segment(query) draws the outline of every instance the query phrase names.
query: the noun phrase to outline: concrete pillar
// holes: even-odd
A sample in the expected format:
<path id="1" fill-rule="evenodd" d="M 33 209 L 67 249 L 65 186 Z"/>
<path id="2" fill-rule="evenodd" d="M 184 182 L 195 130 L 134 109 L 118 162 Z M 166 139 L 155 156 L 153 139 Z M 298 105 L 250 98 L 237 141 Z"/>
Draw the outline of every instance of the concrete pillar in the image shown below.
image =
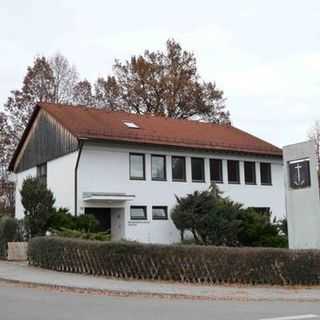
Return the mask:
<path id="1" fill-rule="evenodd" d="M 320 249 L 320 200 L 317 160 L 314 143 L 311 141 L 291 145 L 283 147 L 283 152 L 286 198 L 286 206 L 288 222 L 289 238 L 289 247 L 293 249 Z"/>

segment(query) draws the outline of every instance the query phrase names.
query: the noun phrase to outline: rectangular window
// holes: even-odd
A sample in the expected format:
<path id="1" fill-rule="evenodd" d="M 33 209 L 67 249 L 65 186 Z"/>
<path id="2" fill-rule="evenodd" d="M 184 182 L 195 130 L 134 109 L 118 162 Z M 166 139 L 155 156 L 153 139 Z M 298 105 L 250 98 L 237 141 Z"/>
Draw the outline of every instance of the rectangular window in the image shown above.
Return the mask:
<path id="1" fill-rule="evenodd" d="M 172 159 L 172 180 L 175 181 L 180 181 L 185 182 L 186 180 L 186 164 L 185 157 L 173 156 Z"/>
<path id="2" fill-rule="evenodd" d="M 245 160 L 244 165 L 245 183 L 248 184 L 256 184 L 256 173 L 255 162 L 251 161 L 246 161 Z"/>
<path id="3" fill-rule="evenodd" d="M 130 153 L 130 179 L 135 180 L 145 180 L 145 155 L 143 154 Z"/>
<path id="4" fill-rule="evenodd" d="M 221 183 L 223 183 L 223 171 L 222 160 L 220 159 L 210 159 L 210 178 L 212 182 Z"/>
<path id="5" fill-rule="evenodd" d="M 260 168 L 261 184 L 264 185 L 271 185 L 272 183 L 271 165 L 270 163 L 260 163 Z"/>
<path id="6" fill-rule="evenodd" d="M 240 182 L 239 165 L 239 161 L 235 160 L 228 160 L 227 164 L 228 168 L 228 182 L 232 184 L 239 184 Z"/>
<path id="7" fill-rule="evenodd" d="M 205 181 L 204 166 L 204 159 L 200 158 L 191 158 L 192 179 L 193 182 L 203 182 Z"/>
<path id="8" fill-rule="evenodd" d="M 133 220 L 147 220 L 147 207 L 145 206 L 131 206 L 130 209 L 130 219 Z"/>
<path id="9" fill-rule="evenodd" d="M 45 164 L 38 165 L 37 168 L 37 177 L 42 184 L 47 185 L 47 163 L 43 163 Z"/>
<path id="10" fill-rule="evenodd" d="M 165 181 L 166 179 L 166 157 L 162 155 L 152 155 L 151 158 L 151 166 L 152 180 Z"/>
<path id="11" fill-rule="evenodd" d="M 152 209 L 152 216 L 153 220 L 167 220 L 168 218 L 168 208 L 165 206 L 153 206 Z"/>

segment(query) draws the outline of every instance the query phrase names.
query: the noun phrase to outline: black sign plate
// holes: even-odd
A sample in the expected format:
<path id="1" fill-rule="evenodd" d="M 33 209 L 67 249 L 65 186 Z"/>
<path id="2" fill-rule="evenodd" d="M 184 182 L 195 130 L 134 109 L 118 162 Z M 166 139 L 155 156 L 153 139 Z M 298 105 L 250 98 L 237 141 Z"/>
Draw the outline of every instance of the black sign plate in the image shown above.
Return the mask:
<path id="1" fill-rule="evenodd" d="M 299 161 L 293 161 L 289 162 L 289 171 L 290 187 L 294 189 L 299 189 L 303 188 L 310 187 L 311 183 L 310 182 L 310 169 L 309 160 L 301 160 Z"/>

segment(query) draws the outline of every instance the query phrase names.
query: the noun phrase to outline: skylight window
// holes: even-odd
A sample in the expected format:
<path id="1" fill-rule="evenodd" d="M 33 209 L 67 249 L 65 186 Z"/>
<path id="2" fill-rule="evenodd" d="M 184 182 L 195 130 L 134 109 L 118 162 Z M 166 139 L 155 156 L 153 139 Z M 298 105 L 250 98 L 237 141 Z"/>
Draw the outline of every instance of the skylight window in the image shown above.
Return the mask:
<path id="1" fill-rule="evenodd" d="M 124 124 L 129 128 L 139 129 L 139 126 L 133 122 L 130 122 L 124 121 Z"/>

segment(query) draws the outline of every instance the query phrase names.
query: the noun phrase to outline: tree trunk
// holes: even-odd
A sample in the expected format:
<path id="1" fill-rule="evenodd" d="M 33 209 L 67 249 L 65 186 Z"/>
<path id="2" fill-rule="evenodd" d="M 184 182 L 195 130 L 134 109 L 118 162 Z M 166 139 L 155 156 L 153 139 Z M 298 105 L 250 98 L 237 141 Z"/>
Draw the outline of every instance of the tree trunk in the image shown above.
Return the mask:
<path id="1" fill-rule="evenodd" d="M 184 230 L 181 230 L 180 232 L 181 242 L 185 241 L 184 240 Z"/>
<path id="2" fill-rule="evenodd" d="M 196 229 L 192 229 L 191 231 L 197 244 L 199 244 L 200 243 L 199 238 L 195 230 Z"/>

